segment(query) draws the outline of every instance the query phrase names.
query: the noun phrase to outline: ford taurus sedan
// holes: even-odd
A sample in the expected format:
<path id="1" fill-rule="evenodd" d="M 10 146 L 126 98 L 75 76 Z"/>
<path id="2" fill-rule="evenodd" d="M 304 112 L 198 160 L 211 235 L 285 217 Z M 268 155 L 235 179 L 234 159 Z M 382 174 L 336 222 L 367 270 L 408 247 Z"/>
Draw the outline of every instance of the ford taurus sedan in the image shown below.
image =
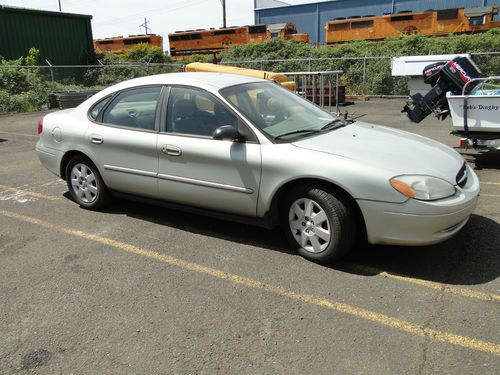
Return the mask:
<path id="1" fill-rule="evenodd" d="M 291 245 L 304 257 L 319 263 L 329 263 L 346 254 L 358 239 L 365 238 L 373 244 L 422 245 L 443 241 L 455 234 L 465 225 L 477 202 L 479 183 L 477 176 L 456 151 L 438 142 L 413 134 L 367 123 L 342 120 L 272 82 L 243 76 L 214 73 L 178 73 L 145 77 L 120 83 L 102 91 L 75 108 L 48 114 L 37 124 L 40 136 L 36 149 L 42 164 L 50 171 L 66 180 L 72 198 L 83 208 L 94 210 L 101 208 L 111 195 L 123 196 L 252 224 L 259 224 L 271 228 L 280 224 Z"/>

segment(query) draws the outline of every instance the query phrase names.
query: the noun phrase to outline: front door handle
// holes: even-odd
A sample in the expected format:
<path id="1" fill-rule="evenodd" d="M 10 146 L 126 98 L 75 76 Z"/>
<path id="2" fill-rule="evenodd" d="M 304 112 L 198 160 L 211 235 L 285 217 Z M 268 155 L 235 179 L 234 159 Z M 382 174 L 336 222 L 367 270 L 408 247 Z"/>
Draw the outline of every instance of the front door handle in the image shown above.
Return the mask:
<path id="1" fill-rule="evenodd" d="M 161 151 L 166 154 L 168 155 L 175 156 L 180 156 L 182 153 L 181 149 L 178 147 L 170 145 L 164 145 L 161 147 Z"/>
<path id="2" fill-rule="evenodd" d="M 89 136 L 91 142 L 97 144 L 102 144 L 103 142 L 103 137 L 99 135 L 95 134 L 93 134 Z"/>

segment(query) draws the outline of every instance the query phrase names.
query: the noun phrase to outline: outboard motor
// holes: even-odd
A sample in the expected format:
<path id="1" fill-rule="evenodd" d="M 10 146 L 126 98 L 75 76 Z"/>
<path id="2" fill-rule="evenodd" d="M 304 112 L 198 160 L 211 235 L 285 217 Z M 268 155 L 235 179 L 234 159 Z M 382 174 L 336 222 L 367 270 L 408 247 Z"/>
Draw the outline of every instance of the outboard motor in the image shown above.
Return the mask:
<path id="1" fill-rule="evenodd" d="M 411 102 L 404 106 L 402 112 L 406 112 L 409 118 L 412 122 L 419 123 L 431 113 L 434 112 L 439 119 L 443 120 L 449 115 L 449 109 L 445 94 L 449 91 L 454 95 L 461 95 L 463 87 L 471 80 L 475 78 L 479 78 L 481 72 L 471 59 L 467 57 L 457 57 L 447 63 L 440 62 L 429 65 L 424 68 L 423 73 L 424 82 L 432 86 L 432 89 L 424 96 L 418 93 L 410 97 Z M 468 94 L 475 87 L 474 83 L 467 86 L 465 93 Z"/>

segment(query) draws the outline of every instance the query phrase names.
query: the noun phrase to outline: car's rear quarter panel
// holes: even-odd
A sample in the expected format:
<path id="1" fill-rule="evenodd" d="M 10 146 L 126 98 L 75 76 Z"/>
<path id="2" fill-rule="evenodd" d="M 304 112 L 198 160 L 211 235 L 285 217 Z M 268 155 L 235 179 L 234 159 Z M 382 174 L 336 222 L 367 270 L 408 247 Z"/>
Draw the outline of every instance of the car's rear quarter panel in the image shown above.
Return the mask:
<path id="1" fill-rule="evenodd" d="M 37 143 L 36 148 L 42 164 L 55 174 L 60 175 L 61 163 L 66 153 L 72 151 L 77 151 L 84 154 L 93 160 L 93 156 L 88 148 L 85 146 L 84 137 L 85 132 L 88 126 L 88 121 L 86 118 L 82 119 L 71 110 L 66 110 L 46 115 L 43 120 L 43 130 Z"/>

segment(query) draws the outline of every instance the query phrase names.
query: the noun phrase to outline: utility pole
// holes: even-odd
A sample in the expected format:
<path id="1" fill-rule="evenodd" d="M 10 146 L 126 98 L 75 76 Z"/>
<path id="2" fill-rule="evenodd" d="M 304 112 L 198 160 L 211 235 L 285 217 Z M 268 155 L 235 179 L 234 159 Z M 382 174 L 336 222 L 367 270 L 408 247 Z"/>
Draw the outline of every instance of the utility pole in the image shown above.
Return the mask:
<path id="1" fill-rule="evenodd" d="M 145 16 L 144 21 L 144 23 L 140 25 L 140 29 L 141 28 L 143 27 L 145 30 L 145 34 L 149 34 L 149 31 L 151 31 L 151 28 L 148 27 L 149 21 L 148 22 Z"/>
<path id="2" fill-rule="evenodd" d="M 59 8 L 60 13 L 62 11 L 61 6 L 61 0 L 58 0 Z"/>
<path id="3" fill-rule="evenodd" d="M 225 0 L 221 0 L 223 13 L 223 28 L 226 28 L 226 7 Z"/>

